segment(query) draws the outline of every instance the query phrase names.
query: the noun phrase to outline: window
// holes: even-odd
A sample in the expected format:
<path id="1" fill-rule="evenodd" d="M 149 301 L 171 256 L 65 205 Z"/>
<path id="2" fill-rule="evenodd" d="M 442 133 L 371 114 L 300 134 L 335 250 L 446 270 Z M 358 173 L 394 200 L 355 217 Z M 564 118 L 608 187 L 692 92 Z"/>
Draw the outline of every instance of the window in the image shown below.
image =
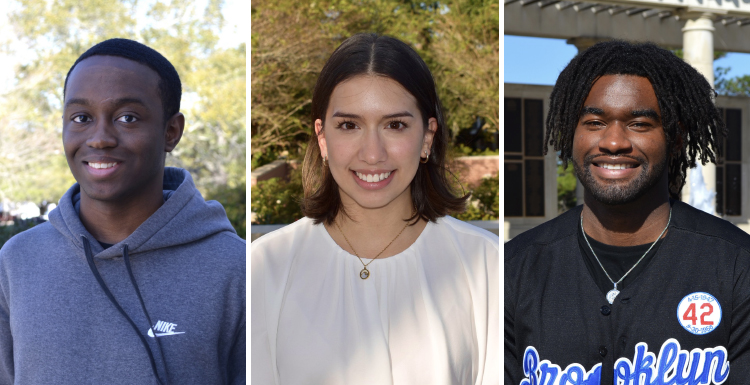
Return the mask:
<path id="1" fill-rule="evenodd" d="M 727 136 L 719 139 L 718 144 L 721 154 L 717 159 L 716 170 L 716 210 L 719 215 L 736 216 L 741 215 L 741 162 L 742 158 L 741 153 L 741 124 L 742 118 L 740 109 L 720 109 L 727 127 Z"/>
<path id="2" fill-rule="evenodd" d="M 543 153 L 544 123 L 543 100 L 539 99 L 505 98 L 504 127 L 504 211 L 505 217 L 543 217 L 545 213 L 544 200 L 544 157 Z"/>

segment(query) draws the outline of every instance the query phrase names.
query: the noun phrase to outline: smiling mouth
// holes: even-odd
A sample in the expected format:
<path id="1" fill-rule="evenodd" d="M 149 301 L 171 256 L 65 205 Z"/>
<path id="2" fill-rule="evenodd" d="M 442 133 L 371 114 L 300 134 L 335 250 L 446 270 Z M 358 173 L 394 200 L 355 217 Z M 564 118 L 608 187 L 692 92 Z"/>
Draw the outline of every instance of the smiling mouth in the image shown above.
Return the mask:
<path id="1" fill-rule="evenodd" d="M 390 176 L 391 172 L 388 172 L 376 174 L 365 174 L 360 172 L 356 172 L 357 177 L 361 180 L 367 182 L 373 183 L 374 182 L 378 182 L 382 180 L 386 179 Z"/>
<path id="2" fill-rule="evenodd" d="M 108 169 L 113 167 L 117 165 L 119 163 L 117 162 L 103 163 L 87 162 L 88 165 L 93 168 L 98 169 Z"/>

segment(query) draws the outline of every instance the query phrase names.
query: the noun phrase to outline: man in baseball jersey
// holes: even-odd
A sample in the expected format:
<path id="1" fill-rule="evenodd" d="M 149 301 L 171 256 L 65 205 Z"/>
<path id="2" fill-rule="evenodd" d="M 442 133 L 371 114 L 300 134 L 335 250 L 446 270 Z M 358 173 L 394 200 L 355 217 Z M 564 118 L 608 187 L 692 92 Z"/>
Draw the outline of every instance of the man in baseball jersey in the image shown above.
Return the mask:
<path id="1" fill-rule="evenodd" d="M 714 91 L 703 76 L 672 53 L 651 44 L 633 44 L 619 41 L 598 44 L 575 57 L 560 74 L 551 96 L 545 141 L 560 153 L 562 163 L 572 162 L 585 191 L 583 204 L 513 239 L 505 245 L 505 384 L 750 384 L 750 236 L 726 221 L 693 208 L 678 200 L 689 167 L 715 160 L 716 145 L 725 131 L 718 109 L 713 104 Z"/>

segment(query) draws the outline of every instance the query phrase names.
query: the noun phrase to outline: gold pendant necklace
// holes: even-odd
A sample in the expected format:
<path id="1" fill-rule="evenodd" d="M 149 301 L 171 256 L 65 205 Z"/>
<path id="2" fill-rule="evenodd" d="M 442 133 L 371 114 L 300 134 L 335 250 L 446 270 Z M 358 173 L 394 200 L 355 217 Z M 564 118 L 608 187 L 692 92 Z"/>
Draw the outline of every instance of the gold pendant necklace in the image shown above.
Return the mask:
<path id="1" fill-rule="evenodd" d="M 382 250 L 369 262 L 365 264 L 341 229 L 337 222 L 334 222 L 338 230 L 342 235 L 354 253 L 363 265 L 363 269 L 360 271 L 359 275 L 362 280 L 366 280 L 371 275 L 367 267 L 370 264 L 382 254 L 401 234 L 408 226 L 409 222 L 408 221 L 401 230 L 391 241 L 386 247 Z M 416 212 L 412 211 L 412 218 Z"/>

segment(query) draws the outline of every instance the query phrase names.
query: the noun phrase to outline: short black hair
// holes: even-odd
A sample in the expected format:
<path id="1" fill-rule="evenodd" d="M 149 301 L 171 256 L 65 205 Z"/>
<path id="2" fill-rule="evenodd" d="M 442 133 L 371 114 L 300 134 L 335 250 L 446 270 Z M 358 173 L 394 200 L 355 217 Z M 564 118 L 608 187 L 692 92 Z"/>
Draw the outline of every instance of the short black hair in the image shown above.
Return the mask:
<path id="1" fill-rule="evenodd" d="M 420 163 L 410 186 L 412 201 L 416 214 L 411 219 L 421 218 L 431 222 L 450 213 L 464 212 L 469 194 L 463 196 L 455 194 L 448 178 L 445 163 L 449 138 L 441 106 L 431 72 L 417 52 L 405 43 L 395 38 L 371 33 L 360 33 L 347 38 L 333 53 L 322 69 L 315 86 L 311 105 L 313 126 L 316 119 L 325 120 L 331 94 L 337 85 L 356 76 L 363 75 L 381 76 L 396 81 L 415 98 L 426 130 L 429 118 L 436 118 L 437 126 L 427 163 Z M 303 213 L 318 223 L 332 224 L 339 212 L 344 210 L 340 198 L 338 186 L 327 166 L 323 164 L 317 138 L 314 132 L 307 147 L 302 169 L 303 177 L 304 197 L 301 202 Z"/>
<path id="2" fill-rule="evenodd" d="M 180 78 L 176 70 L 169 60 L 155 50 L 141 43 L 132 40 L 121 38 L 113 38 L 99 43 L 91 47 L 78 58 L 67 73 L 64 86 L 64 96 L 67 89 L 67 82 L 71 73 L 78 63 L 92 56 L 116 56 L 131 60 L 147 66 L 156 72 L 160 78 L 158 85 L 164 116 L 165 122 L 180 110 L 181 95 L 182 91 Z"/>
<path id="3" fill-rule="evenodd" d="M 550 109 L 547 117 L 544 143 L 553 146 L 554 150 L 560 152 L 560 157 L 565 167 L 571 159 L 574 136 L 584 102 L 595 82 L 601 77 L 607 75 L 632 75 L 647 78 L 654 89 L 662 116 L 661 118 L 667 142 L 669 191 L 672 198 L 677 200 L 685 181 L 687 169 L 696 166 L 696 160 L 700 159 L 702 163 L 715 162 L 719 134 L 726 135 L 726 129 L 719 111 L 714 103 L 716 93 L 703 75 L 672 52 L 650 43 L 633 43 L 616 40 L 597 44 L 577 55 L 561 72 L 550 96 Z M 543 153 L 548 153 L 546 144 Z"/>

